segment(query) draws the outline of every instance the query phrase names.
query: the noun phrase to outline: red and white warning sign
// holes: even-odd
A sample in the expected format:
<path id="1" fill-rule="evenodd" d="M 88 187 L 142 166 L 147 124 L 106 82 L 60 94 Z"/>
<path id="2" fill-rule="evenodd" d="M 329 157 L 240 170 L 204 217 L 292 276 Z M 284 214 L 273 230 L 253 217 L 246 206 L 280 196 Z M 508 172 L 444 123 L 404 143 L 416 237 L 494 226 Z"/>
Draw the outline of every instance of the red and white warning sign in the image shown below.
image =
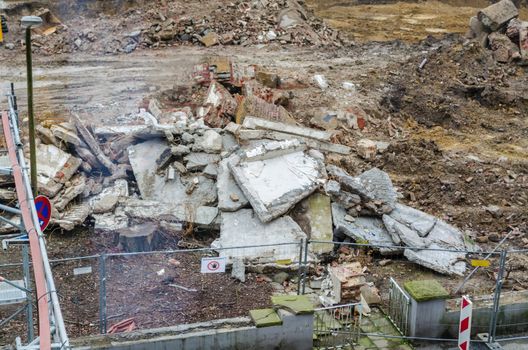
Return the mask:
<path id="1" fill-rule="evenodd" d="M 217 257 L 213 258 L 202 258 L 201 263 L 201 273 L 223 273 L 225 272 L 227 259 L 226 257 Z"/>
<path id="2" fill-rule="evenodd" d="M 460 323 L 459 327 L 459 331 L 458 346 L 459 350 L 469 350 L 470 346 L 471 325 L 472 311 L 472 303 L 468 296 L 463 296 L 461 302 Z"/>

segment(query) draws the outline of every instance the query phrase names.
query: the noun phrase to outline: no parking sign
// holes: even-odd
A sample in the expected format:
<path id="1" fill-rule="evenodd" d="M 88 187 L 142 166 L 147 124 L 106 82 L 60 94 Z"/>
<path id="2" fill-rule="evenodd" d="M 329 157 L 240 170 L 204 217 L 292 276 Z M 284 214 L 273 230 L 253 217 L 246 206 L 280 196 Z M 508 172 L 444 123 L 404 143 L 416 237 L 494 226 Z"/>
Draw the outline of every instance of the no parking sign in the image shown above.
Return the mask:
<path id="1" fill-rule="evenodd" d="M 51 205 L 50 201 L 47 197 L 40 195 L 36 197 L 34 201 L 41 230 L 43 232 L 48 225 L 51 217 Z"/>
<path id="2" fill-rule="evenodd" d="M 217 257 L 213 258 L 202 258 L 201 263 L 201 273 L 223 273 L 225 272 L 227 259 L 226 257 Z"/>

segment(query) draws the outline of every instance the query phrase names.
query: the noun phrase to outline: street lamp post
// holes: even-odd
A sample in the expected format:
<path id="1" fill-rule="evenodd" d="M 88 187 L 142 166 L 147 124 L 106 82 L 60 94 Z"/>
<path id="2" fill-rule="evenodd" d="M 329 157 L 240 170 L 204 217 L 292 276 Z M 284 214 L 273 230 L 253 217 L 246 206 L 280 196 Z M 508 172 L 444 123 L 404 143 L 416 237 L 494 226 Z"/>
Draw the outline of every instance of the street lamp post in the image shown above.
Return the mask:
<path id="1" fill-rule="evenodd" d="M 41 26 L 43 22 L 41 18 L 37 16 L 26 16 L 21 18 L 21 26 L 26 29 L 26 54 L 27 76 L 28 109 L 29 138 L 30 148 L 30 160 L 31 180 L 31 184 L 33 192 L 33 196 L 36 197 L 38 192 L 37 176 L 35 127 L 33 104 L 33 86 L 32 63 L 31 29 Z"/>

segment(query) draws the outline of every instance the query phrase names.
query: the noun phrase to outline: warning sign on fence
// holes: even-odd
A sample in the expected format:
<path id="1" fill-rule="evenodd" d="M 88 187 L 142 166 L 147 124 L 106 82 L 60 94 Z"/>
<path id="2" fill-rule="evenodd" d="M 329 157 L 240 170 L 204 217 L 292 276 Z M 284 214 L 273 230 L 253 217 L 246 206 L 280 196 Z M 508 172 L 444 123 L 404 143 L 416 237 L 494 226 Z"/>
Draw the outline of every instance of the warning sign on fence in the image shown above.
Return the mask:
<path id="1" fill-rule="evenodd" d="M 202 258 L 201 263 L 201 273 L 223 273 L 225 272 L 227 259 L 226 257 L 218 257 L 214 258 Z"/>

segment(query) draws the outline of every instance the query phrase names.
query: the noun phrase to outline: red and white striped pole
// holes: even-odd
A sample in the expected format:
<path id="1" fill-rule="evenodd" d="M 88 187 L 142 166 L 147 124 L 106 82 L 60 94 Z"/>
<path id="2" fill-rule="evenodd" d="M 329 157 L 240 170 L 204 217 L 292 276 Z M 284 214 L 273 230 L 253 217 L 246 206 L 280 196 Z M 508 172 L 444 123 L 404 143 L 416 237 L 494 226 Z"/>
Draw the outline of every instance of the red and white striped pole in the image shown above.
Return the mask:
<path id="1" fill-rule="evenodd" d="M 461 301 L 460 320 L 459 328 L 458 349 L 461 350 L 469 350 L 470 346 L 471 327 L 472 309 L 472 303 L 468 296 L 463 296 Z"/>

